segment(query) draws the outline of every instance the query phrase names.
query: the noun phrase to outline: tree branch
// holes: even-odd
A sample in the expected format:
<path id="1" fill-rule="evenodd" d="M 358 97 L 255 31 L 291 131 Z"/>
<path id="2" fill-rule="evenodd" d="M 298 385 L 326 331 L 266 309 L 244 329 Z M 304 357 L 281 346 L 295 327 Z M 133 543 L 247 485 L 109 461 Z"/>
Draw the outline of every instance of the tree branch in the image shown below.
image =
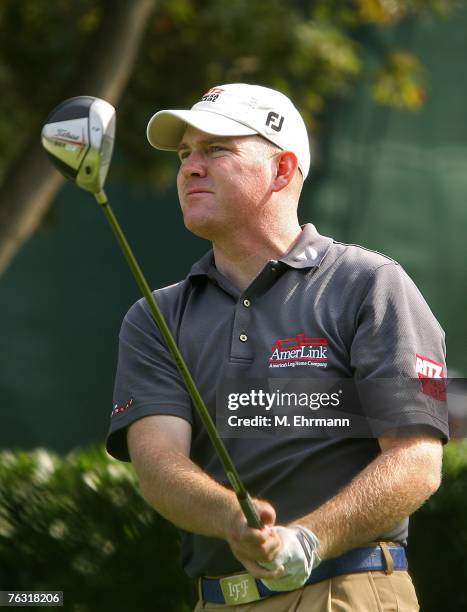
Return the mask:
<path id="1" fill-rule="evenodd" d="M 86 43 L 85 50 L 77 60 L 72 76 L 64 87 L 57 103 L 69 97 L 77 95 L 90 95 L 103 98 L 115 105 L 118 101 L 129 79 L 149 16 L 154 6 L 154 0 L 103 0 L 102 5 L 102 18 L 99 26 Z M 13 161 L 0 189 L 0 274 L 2 274 L 23 244 L 36 230 L 63 180 L 47 159 L 40 143 L 40 124 Z"/>

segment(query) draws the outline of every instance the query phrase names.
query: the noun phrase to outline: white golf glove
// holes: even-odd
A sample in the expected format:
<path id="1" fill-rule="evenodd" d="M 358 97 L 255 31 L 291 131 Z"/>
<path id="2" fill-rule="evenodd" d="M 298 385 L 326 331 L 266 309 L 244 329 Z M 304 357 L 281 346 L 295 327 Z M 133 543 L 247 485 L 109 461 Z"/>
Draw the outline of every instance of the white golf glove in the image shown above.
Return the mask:
<path id="1" fill-rule="evenodd" d="M 313 532 L 306 528 L 300 525 L 294 525 L 288 528 L 279 526 L 275 527 L 282 541 L 282 547 L 273 562 L 260 564 L 267 569 L 275 569 L 283 564 L 284 570 L 282 574 L 274 578 L 263 578 L 261 580 L 266 587 L 272 590 L 279 591 L 289 591 L 297 589 L 303 586 L 309 577 L 312 570 L 318 566 L 321 560 L 318 554 L 319 540 Z"/>

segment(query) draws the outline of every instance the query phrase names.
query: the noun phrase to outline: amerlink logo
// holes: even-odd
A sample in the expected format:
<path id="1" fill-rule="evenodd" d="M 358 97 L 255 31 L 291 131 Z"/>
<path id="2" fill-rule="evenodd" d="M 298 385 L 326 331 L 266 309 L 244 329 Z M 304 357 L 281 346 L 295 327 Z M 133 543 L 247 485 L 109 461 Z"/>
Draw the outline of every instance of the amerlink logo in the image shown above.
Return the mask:
<path id="1" fill-rule="evenodd" d="M 328 339 L 320 337 L 307 337 L 302 332 L 291 338 L 279 339 L 272 346 L 272 353 L 268 363 L 270 368 L 303 366 L 320 367 L 327 367 L 328 357 Z"/>
<path id="2" fill-rule="evenodd" d="M 220 95 L 224 90 L 224 89 L 217 87 L 213 87 L 204 94 L 201 99 L 201 102 L 214 102 L 218 99 Z"/>

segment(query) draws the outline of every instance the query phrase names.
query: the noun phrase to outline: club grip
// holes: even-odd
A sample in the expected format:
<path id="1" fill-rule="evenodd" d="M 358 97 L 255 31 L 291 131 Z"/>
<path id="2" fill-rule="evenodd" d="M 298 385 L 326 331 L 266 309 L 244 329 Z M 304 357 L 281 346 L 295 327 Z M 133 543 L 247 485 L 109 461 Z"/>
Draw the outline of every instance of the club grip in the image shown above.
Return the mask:
<path id="1" fill-rule="evenodd" d="M 240 505 L 247 520 L 248 526 L 252 528 L 262 529 L 264 526 L 251 499 L 250 495 L 246 493 L 242 495 L 237 495 Z"/>

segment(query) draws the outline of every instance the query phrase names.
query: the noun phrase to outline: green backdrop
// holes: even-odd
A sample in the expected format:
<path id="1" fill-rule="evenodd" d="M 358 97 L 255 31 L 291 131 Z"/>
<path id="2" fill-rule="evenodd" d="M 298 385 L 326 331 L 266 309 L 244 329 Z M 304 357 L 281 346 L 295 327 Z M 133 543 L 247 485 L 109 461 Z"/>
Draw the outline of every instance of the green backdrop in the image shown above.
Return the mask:
<path id="1" fill-rule="evenodd" d="M 465 270 L 467 217 L 467 124 L 465 120 L 467 36 L 467 10 L 455 19 L 440 23 L 427 19 L 400 27 L 394 34 L 400 44 L 418 54 L 427 67 L 428 88 L 426 106 L 417 114 L 375 106 L 364 86 L 360 87 L 351 101 L 334 105 L 322 120 L 323 142 L 317 154 L 319 162 L 301 199 L 300 220 L 315 222 L 320 231 L 345 242 L 357 243 L 384 252 L 399 261 L 411 274 L 447 332 L 449 364 L 455 374 L 467 373 L 466 339 L 467 275 Z M 0 448 L 47 446 L 59 451 L 104 440 L 109 418 L 119 325 L 128 307 L 140 296 L 103 215 L 91 197 L 69 185 L 63 187 L 42 227 L 9 268 L 0 283 L 0 391 L 1 397 Z M 192 236 L 184 229 L 174 191 L 161 193 L 120 183 L 111 169 L 108 186 L 110 200 L 153 287 L 167 285 L 183 278 L 193 263 L 210 245 Z M 141 146 L 147 146 L 142 132 Z"/>

